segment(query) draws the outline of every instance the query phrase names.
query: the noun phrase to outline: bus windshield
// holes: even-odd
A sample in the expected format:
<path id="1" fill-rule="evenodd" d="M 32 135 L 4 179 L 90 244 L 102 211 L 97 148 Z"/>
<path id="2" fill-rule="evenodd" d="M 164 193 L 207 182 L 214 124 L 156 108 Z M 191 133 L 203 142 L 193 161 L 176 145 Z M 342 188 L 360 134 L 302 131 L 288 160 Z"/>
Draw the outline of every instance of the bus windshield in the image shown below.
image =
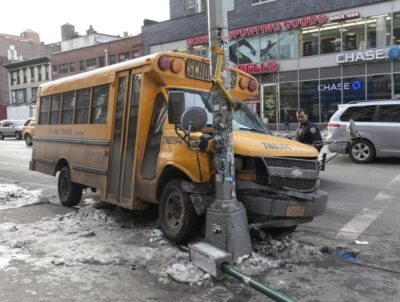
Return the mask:
<path id="1" fill-rule="evenodd" d="M 233 131 L 249 131 L 272 135 L 271 131 L 266 127 L 259 117 L 255 114 L 244 104 L 238 111 L 232 110 L 232 115 Z M 185 109 L 192 107 L 200 107 L 206 110 L 207 116 L 207 128 L 211 128 L 213 120 L 212 115 L 212 103 L 213 105 L 212 95 L 208 92 L 192 90 L 180 89 L 168 89 L 168 91 L 180 91 L 184 92 L 185 96 Z"/>

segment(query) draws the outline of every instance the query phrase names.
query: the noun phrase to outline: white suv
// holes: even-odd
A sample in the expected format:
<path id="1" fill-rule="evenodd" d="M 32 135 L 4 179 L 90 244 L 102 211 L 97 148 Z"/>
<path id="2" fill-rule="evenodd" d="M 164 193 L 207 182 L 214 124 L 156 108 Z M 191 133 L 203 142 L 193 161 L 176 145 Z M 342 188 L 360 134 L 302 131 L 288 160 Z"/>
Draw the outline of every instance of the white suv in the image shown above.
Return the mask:
<path id="1" fill-rule="evenodd" d="M 328 135 L 327 140 L 332 141 L 344 141 L 347 139 L 346 132 L 346 126 L 349 120 L 353 119 L 356 125 L 357 130 L 362 138 L 357 140 L 352 144 L 340 143 L 336 143 L 328 145 L 329 152 L 337 152 L 348 153 L 350 158 L 355 162 L 360 163 L 366 163 L 371 161 L 376 157 L 400 157 L 400 100 L 374 100 L 372 101 L 366 101 L 352 102 L 338 106 L 339 108 L 331 118 L 328 125 Z"/>

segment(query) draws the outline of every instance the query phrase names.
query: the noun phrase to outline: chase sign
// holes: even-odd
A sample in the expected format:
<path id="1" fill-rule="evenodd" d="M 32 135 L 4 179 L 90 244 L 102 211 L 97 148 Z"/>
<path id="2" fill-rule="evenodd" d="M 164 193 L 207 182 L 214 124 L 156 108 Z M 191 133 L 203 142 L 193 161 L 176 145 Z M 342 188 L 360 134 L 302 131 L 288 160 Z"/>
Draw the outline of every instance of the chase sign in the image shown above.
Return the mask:
<path id="1" fill-rule="evenodd" d="M 337 55 L 336 60 L 338 64 L 361 63 L 369 61 L 388 60 L 396 60 L 400 59 L 400 44 L 395 46 L 368 50 L 349 52 L 342 53 Z"/>

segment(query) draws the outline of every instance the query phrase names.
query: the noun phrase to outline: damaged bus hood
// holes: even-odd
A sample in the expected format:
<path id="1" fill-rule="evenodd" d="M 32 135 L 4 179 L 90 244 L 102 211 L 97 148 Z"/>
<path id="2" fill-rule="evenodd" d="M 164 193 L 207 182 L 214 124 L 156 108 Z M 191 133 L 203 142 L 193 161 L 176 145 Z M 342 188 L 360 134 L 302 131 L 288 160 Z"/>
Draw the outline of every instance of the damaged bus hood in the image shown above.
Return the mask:
<path id="1" fill-rule="evenodd" d="M 246 131 L 233 131 L 233 138 L 234 146 L 233 144 L 234 153 L 237 154 L 254 157 L 307 157 L 314 158 L 318 157 L 318 152 L 314 147 L 300 143 L 296 141 L 279 137 L 258 133 Z"/>

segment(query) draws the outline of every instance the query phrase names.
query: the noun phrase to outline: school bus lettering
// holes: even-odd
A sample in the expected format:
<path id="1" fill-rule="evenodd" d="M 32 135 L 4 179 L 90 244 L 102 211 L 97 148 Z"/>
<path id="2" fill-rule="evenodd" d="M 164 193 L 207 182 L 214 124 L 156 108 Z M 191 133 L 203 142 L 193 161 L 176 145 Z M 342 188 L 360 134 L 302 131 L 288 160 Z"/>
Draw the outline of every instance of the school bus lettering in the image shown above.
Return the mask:
<path id="1" fill-rule="evenodd" d="M 211 81 L 210 68 L 209 64 L 202 62 L 188 59 L 186 67 L 186 76 L 188 77 L 197 79 L 205 81 Z"/>
<path id="2" fill-rule="evenodd" d="M 263 142 L 264 145 L 266 149 L 277 150 L 289 150 L 292 148 L 287 144 L 274 143 L 268 142 Z"/>
<path id="3" fill-rule="evenodd" d="M 164 136 L 163 139 L 163 143 L 170 145 L 172 144 L 176 145 L 177 144 L 182 144 L 182 139 L 180 137 L 176 136 Z"/>

